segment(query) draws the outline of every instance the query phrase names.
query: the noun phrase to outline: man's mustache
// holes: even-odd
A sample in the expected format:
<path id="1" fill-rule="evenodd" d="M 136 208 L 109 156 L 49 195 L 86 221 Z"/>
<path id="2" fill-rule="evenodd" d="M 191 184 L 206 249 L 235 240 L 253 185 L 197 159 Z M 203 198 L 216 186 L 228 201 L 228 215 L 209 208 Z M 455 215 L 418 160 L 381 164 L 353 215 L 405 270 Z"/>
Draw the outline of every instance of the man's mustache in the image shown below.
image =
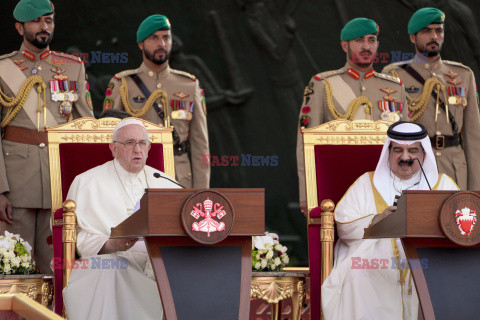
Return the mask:
<path id="1" fill-rule="evenodd" d="M 373 54 L 371 51 L 367 50 L 363 50 L 359 53 L 361 54 L 366 53 Z"/>
<path id="2" fill-rule="evenodd" d="M 48 32 L 46 31 L 42 31 L 37 33 L 36 32 L 36 36 L 40 35 L 44 35 L 48 36 L 52 35 Z"/>
<path id="3" fill-rule="evenodd" d="M 437 44 L 435 45 L 439 46 L 439 43 L 435 41 L 430 41 L 432 42 L 427 43 L 427 46 L 433 44 Z"/>
<path id="4" fill-rule="evenodd" d="M 402 165 L 404 164 L 410 166 L 413 164 L 413 161 L 409 160 L 400 160 L 398 163 L 398 165 Z"/>

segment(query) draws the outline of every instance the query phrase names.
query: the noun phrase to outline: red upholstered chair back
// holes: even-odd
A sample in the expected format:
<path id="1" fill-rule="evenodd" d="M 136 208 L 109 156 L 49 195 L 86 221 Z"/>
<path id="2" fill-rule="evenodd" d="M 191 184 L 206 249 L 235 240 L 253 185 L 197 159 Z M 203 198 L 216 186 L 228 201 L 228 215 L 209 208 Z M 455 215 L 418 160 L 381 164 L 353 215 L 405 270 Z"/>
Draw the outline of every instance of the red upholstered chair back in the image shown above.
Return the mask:
<path id="1" fill-rule="evenodd" d="M 315 155 L 316 173 L 317 197 L 320 202 L 324 199 L 331 199 L 334 203 L 338 203 L 351 185 L 364 173 L 368 171 L 374 171 L 380 156 L 383 145 L 315 145 Z"/>
<path id="2" fill-rule="evenodd" d="M 62 199 L 64 202 L 70 186 L 76 176 L 88 170 L 113 159 L 108 143 L 63 143 L 59 145 L 60 159 L 60 170 L 62 185 Z M 152 143 L 147 160 L 146 164 L 163 172 L 164 170 L 163 159 L 163 145 L 160 143 Z"/>
<path id="3" fill-rule="evenodd" d="M 97 120 L 93 118 L 82 118 L 63 125 L 51 128 L 47 128 L 49 144 L 49 159 L 50 165 L 53 217 L 52 238 L 54 253 L 54 291 L 55 313 L 62 315 L 63 307 L 62 291 L 65 285 L 63 279 L 65 266 L 64 245 L 62 240 L 63 228 L 63 212 L 61 204 L 65 201 L 70 186 L 76 176 L 90 169 L 113 159 L 112 153 L 109 148 L 109 143 L 112 139 L 113 129 L 120 120 L 115 118 L 106 118 Z M 146 121 L 142 120 L 148 131 L 152 145 L 148 155 L 147 164 L 174 177 L 172 136 L 170 128 L 164 128 Z"/>
<path id="4" fill-rule="evenodd" d="M 335 205 L 340 200 L 351 185 L 365 172 L 375 170 L 383 145 L 386 135 L 386 131 L 390 123 L 382 121 L 375 122 L 366 120 L 353 121 L 337 120 L 303 131 L 304 143 L 307 201 L 307 206 L 309 211 L 308 224 L 308 238 L 310 285 L 311 319 L 316 320 L 321 318 L 321 293 L 322 271 L 327 277 L 333 266 L 333 229 L 331 235 L 331 241 L 328 241 L 329 247 L 327 254 L 321 249 L 325 247 L 326 241 L 321 241 L 327 234 L 322 235 L 321 224 L 322 215 L 322 211 L 319 205 L 324 199 L 331 199 Z M 334 217 L 330 215 L 332 222 Z M 322 255 L 324 262 L 322 267 Z"/>

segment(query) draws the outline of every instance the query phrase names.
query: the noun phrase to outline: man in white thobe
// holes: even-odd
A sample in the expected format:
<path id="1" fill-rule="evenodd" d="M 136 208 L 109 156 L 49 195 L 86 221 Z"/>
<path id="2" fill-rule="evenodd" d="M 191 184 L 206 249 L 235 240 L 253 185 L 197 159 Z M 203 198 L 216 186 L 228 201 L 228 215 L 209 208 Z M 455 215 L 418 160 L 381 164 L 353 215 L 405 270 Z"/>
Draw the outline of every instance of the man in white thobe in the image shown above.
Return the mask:
<path id="1" fill-rule="evenodd" d="M 395 198 L 405 190 L 427 190 L 431 189 L 440 190 L 458 190 L 457 184 L 445 174 L 438 174 L 436 162 L 426 128 L 419 124 L 404 122 L 399 122 L 390 126 L 380 158 L 375 171 L 365 173 L 357 179 L 337 205 L 335 216 L 339 239 L 336 245 L 334 267 L 330 275 L 322 285 L 322 308 L 325 319 L 383 319 L 418 319 L 418 298 L 400 239 L 363 239 L 364 229 L 396 211 Z M 425 175 L 422 174 L 419 163 L 423 164 Z"/>
<path id="2" fill-rule="evenodd" d="M 121 121 L 114 130 L 113 141 L 110 145 L 114 160 L 89 170 L 77 176 L 70 187 L 67 198 L 75 201 L 77 205 L 77 251 L 80 256 L 79 268 L 72 270 L 68 285 L 63 292 L 66 309 L 70 320 L 105 319 L 163 319 L 163 310 L 153 272 L 144 242 L 137 239 L 110 239 L 111 227 L 115 227 L 132 214 L 136 205 L 143 195 L 146 188 L 178 188 L 173 179 L 149 166 L 145 165 L 150 145 L 147 132 L 142 122 L 133 118 L 128 118 Z"/>

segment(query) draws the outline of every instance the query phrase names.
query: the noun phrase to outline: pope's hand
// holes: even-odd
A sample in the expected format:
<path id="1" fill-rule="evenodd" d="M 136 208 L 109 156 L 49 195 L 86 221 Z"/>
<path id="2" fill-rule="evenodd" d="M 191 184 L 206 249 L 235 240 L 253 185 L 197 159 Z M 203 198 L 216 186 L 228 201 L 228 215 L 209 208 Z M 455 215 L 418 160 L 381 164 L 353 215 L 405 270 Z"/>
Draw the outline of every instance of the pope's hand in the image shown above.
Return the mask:
<path id="1" fill-rule="evenodd" d="M 372 221 L 371 224 L 373 224 L 377 223 L 388 216 L 393 213 L 397 210 L 397 206 L 389 206 L 380 214 L 375 216 Z"/>
<path id="2" fill-rule="evenodd" d="M 1 194 L 0 197 L 0 221 L 2 221 L 8 224 L 12 224 L 13 223 L 12 216 L 12 206 L 10 202 L 5 195 Z"/>
<path id="3" fill-rule="evenodd" d="M 107 241 L 99 252 L 99 254 L 106 254 L 114 252 L 123 251 L 125 251 L 131 248 L 138 240 L 138 238 L 118 238 L 112 239 L 112 238 L 108 240 Z"/>

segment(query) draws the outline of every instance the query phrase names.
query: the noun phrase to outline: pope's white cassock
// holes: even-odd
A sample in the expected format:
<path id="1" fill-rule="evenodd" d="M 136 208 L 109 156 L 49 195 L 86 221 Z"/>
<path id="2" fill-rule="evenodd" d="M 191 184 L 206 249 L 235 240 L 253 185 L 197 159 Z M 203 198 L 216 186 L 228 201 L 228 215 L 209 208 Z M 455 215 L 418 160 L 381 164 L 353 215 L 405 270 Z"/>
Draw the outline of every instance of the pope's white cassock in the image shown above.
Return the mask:
<path id="1" fill-rule="evenodd" d="M 68 286 L 62 291 L 67 311 L 70 320 L 103 319 L 163 319 L 163 310 L 153 272 L 144 242 L 140 240 L 129 250 L 111 254 L 97 255 L 109 237 L 111 228 L 116 226 L 132 214 L 137 203 L 143 195 L 146 188 L 180 188 L 166 179 L 154 177 L 155 169 L 147 166 L 137 174 L 127 172 L 115 159 L 77 176 L 70 187 L 67 198 L 75 201 L 77 205 L 77 222 L 79 231 L 77 237 L 77 251 L 81 258 L 89 261 L 87 269 L 79 268 L 72 271 Z M 170 178 L 165 173 L 160 175 Z"/>
<path id="2" fill-rule="evenodd" d="M 405 267 L 406 258 L 400 239 L 363 240 L 364 228 L 368 227 L 376 214 L 382 213 L 385 207 L 393 205 L 395 198 L 403 190 L 429 190 L 428 185 L 420 171 L 408 180 L 401 180 L 392 173 L 388 165 L 388 147 L 391 141 L 403 144 L 409 144 L 421 141 L 426 154 L 423 166 L 432 188 L 440 190 L 459 190 L 454 181 L 446 175 L 438 174 L 435 159 L 428 136 L 423 140 L 409 141 L 391 139 L 387 137 L 379 162 L 374 173 L 365 173 L 356 180 L 338 204 L 335 213 L 335 218 L 339 239 L 335 247 L 335 258 L 333 270 L 322 286 L 321 297 L 325 320 L 362 319 L 366 320 L 379 319 L 385 320 L 406 319 L 418 319 L 418 299 L 410 270 Z"/>

